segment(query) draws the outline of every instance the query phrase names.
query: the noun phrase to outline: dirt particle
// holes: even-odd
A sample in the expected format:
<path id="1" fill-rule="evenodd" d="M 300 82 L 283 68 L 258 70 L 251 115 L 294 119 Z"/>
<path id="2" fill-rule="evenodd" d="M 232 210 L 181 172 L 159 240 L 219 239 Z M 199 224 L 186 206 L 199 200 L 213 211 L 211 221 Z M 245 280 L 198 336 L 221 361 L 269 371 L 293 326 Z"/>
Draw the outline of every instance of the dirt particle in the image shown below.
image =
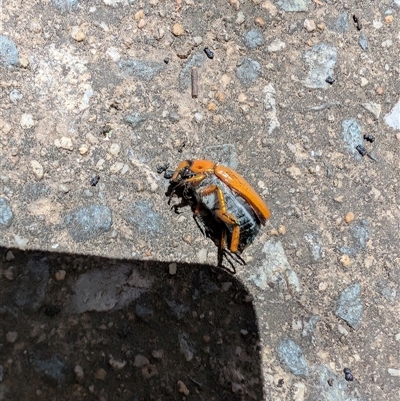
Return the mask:
<path id="1" fill-rule="evenodd" d="M 107 373 L 103 368 L 99 368 L 95 373 L 95 379 L 99 380 L 103 380 L 104 381 L 107 374 Z"/>
<path id="2" fill-rule="evenodd" d="M 256 17 L 254 21 L 257 26 L 262 27 L 265 25 L 265 20 L 264 22 L 263 18 L 259 17 Z"/>
<path id="3" fill-rule="evenodd" d="M 137 22 L 138 21 L 144 18 L 145 17 L 145 13 L 143 9 L 142 9 L 138 11 L 134 14 L 134 18 Z"/>
<path id="4" fill-rule="evenodd" d="M 6 341 L 9 343 L 15 343 L 18 338 L 18 333 L 14 331 L 9 331 L 11 332 L 7 332 L 6 337 Z"/>
<path id="5" fill-rule="evenodd" d="M 190 395 L 189 394 L 189 390 L 185 384 L 180 380 L 177 382 L 178 392 L 179 392 L 185 395 L 186 396 Z"/>
<path id="6" fill-rule="evenodd" d="M 345 215 L 344 219 L 346 223 L 349 223 L 353 221 L 355 217 L 353 212 L 349 212 Z"/>
<path id="7" fill-rule="evenodd" d="M 176 22 L 173 26 L 171 31 L 174 36 L 183 36 L 185 32 L 183 26 L 181 24 L 177 23 Z"/>
<path id="8" fill-rule="evenodd" d="M 345 267 L 349 267 L 351 263 L 351 260 L 349 256 L 345 254 L 341 256 L 340 259 L 341 264 Z"/>
<path id="9" fill-rule="evenodd" d="M 80 42 L 84 40 L 85 38 L 85 34 L 82 29 L 83 28 L 77 27 L 79 26 L 74 26 L 71 30 L 71 36 L 75 41 Z"/>
<path id="10" fill-rule="evenodd" d="M 66 271 L 62 269 L 60 270 L 59 270 L 55 273 L 55 277 L 56 281 L 63 281 L 65 279 L 66 275 Z"/>

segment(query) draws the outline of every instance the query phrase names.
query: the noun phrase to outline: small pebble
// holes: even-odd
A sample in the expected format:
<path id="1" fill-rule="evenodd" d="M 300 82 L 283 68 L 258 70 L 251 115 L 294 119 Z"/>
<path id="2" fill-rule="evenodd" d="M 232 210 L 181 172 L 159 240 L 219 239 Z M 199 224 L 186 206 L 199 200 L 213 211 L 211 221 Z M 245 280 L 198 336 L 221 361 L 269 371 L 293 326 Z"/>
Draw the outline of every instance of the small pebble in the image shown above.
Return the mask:
<path id="1" fill-rule="evenodd" d="M 125 360 L 121 361 L 114 359 L 111 355 L 108 362 L 111 367 L 115 370 L 120 370 L 124 368 L 127 363 Z"/>
<path id="2" fill-rule="evenodd" d="M 304 22 L 304 28 L 309 32 L 311 32 L 315 30 L 316 29 L 316 25 L 314 21 L 309 19 L 306 19 Z"/>
<path id="3" fill-rule="evenodd" d="M 369 82 L 366 78 L 362 77 L 361 79 L 360 86 L 362 87 L 366 86 Z"/>
<path id="4" fill-rule="evenodd" d="M 217 106 L 214 102 L 210 102 L 207 107 L 207 110 L 210 111 L 215 111 L 217 108 Z"/>
<path id="5" fill-rule="evenodd" d="M 99 368 L 95 373 L 95 376 L 94 374 L 95 379 L 99 380 L 103 380 L 104 381 L 107 374 L 107 373 L 103 368 Z"/>
<path id="6" fill-rule="evenodd" d="M 274 228 L 270 230 L 269 234 L 272 236 L 278 236 L 279 234 L 278 230 Z"/>
<path id="7" fill-rule="evenodd" d="M 9 249 L 6 253 L 6 259 L 7 261 L 11 261 L 15 259 L 15 257 L 12 251 L 10 250 Z"/>
<path id="8" fill-rule="evenodd" d="M 14 331 L 11 331 L 6 333 L 6 341 L 10 343 L 15 343 L 18 338 L 18 333 Z"/>
<path id="9" fill-rule="evenodd" d="M 388 371 L 389 375 L 393 376 L 394 377 L 400 377 L 400 369 L 398 369 L 388 368 Z"/>
<path id="10" fill-rule="evenodd" d="M 336 81 L 330 76 L 328 76 L 325 80 L 325 82 L 329 83 L 331 85 Z"/>
<path id="11" fill-rule="evenodd" d="M 75 41 L 80 42 L 84 40 L 85 39 L 85 35 L 83 31 L 80 27 L 76 26 L 74 26 L 71 30 L 71 36 Z"/>
<path id="12" fill-rule="evenodd" d="M 34 174 L 38 179 L 42 179 L 44 175 L 44 169 L 42 165 L 37 161 L 36 160 L 32 160 L 30 164 Z"/>
<path id="13" fill-rule="evenodd" d="M 387 15 L 385 18 L 385 23 L 390 24 L 393 22 L 393 15 Z"/>
<path id="14" fill-rule="evenodd" d="M 346 217 L 344 219 L 346 223 L 349 223 L 353 221 L 355 216 L 354 217 L 354 213 L 352 212 L 348 212 L 345 216 Z"/>
<path id="15" fill-rule="evenodd" d="M 232 393 L 236 394 L 239 393 L 243 393 L 243 386 L 240 384 L 233 382 L 232 383 Z"/>
<path id="16" fill-rule="evenodd" d="M 354 379 L 350 369 L 348 368 L 344 368 L 343 371 L 345 374 L 345 380 L 348 381 L 353 381 Z"/>
<path id="17" fill-rule="evenodd" d="M 209 59 L 213 59 L 214 57 L 214 53 L 207 47 L 203 49 L 205 50 L 204 51 L 205 53 Z"/>
<path id="18" fill-rule="evenodd" d="M 376 90 L 376 91 L 378 95 L 382 95 L 383 93 L 383 88 L 382 87 L 378 87 Z"/>
<path id="19" fill-rule="evenodd" d="M 245 17 L 243 12 L 239 11 L 241 12 L 238 12 L 236 21 L 235 22 L 240 25 L 241 24 L 245 21 Z"/>
<path id="20" fill-rule="evenodd" d="M 32 128 L 35 124 L 33 117 L 31 114 L 22 114 L 20 121 L 20 124 L 23 129 L 28 129 Z"/>
<path id="21" fill-rule="evenodd" d="M 186 396 L 190 395 L 189 394 L 189 391 L 185 384 L 180 380 L 177 382 L 178 392 L 179 392 L 185 395 Z"/>
<path id="22" fill-rule="evenodd" d="M 367 150 L 362 146 L 361 145 L 357 145 L 356 148 L 356 149 L 359 153 L 361 156 L 365 156 L 367 154 Z"/>
<path id="23" fill-rule="evenodd" d="M 282 225 L 280 227 L 279 225 L 278 231 L 281 235 L 285 235 L 286 233 L 286 227 Z"/>
<path id="24" fill-rule="evenodd" d="M 230 0 L 230 5 L 237 11 L 239 10 L 240 6 L 239 0 Z"/>
<path id="25" fill-rule="evenodd" d="M 140 354 L 137 354 L 135 357 L 133 365 L 138 368 L 141 368 L 145 366 L 150 364 L 150 361 L 144 356 Z"/>
<path id="26" fill-rule="evenodd" d="M 134 14 L 134 18 L 137 22 L 138 21 L 144 18 L 145 17 L 145 13 L 143 9 L 142 9 L 138 11 Z"/>
<path id="27" fill-rule="evenodd" d="M 142 369 L 142 374 L 144 379 L 148 379 L 152 377 L 157 375 L 158 373 L 156 365 L 152 364 L 151 364 L 144 366 Z"/>
<path id="28" fill-rule="evenodd" d="M 177 264 L 174 262 L 169 264 L 169 274 L 171 275 L 175 275 L 177 272 Z"/>
<path id="29" fill-rule="evenodd" d="M 137 25 L 139 29 L 143 29 L 146 25 L 146 23 L 145 19 L 141 19 L 140 21 L 139 19 L 138 25 Z"/>
<path id="30" fill-rule="evenodd" d="M 164 350 L 160 349 L 161 350 L 153 350 L 152 353 L 152 357 L 156 359 L 161 360 L 163 358 L 164 354 Z"/>
<path id="31" fill-rule="evenodd" d="M 74 373 L 78 381 L 79 381 L 83 380 L 84 376 L 83 368 L 79 365 L 76 365 L 74 368 Z"/>
<path id="32" fill-rule="evenodd" d="M 183 26 L 181 24 L 177 23 L 176 22 L 173 26 L 171 31 L 174 36 L 183 36 L 185 32 Z"/>
<path id="33" fill-rule="evenodd" d="M 88 151 L 88 147 L 85 145 L 81 145 L 79 148 L 79 153 L 82 155 L 86 154 Z"/>
<path id="34" fill-rule="evenodd" d="M 264 22 L 263 18 L 259 17 L 256 17 L 254 21 L 256 25 L 260 26 L 258 27 L 263 27 L 265 24 L 265 20 Z"/>
<path id="35" fill-rule="evenodd" d="M 351 260 L 349 256 L 345 254 L 341 256 L 340 259 L 341 264 L 345 267 L 349 267 L 351 263 Z"/>
<path id="36" fill-rule="evenodd" d="M 67 150 L 72 151 L 73 149 L 72 139 L 70 137 L 66 137 L 64 136 L 59 139 L 55 139 L 54 143 L 57 148 L 61 148 Z"/>
<path id="37" fill-rule="evenodd" d="M 55 273 L 55 277 L 56 281 L 63 281 L 65 279 L 66 275 L 66 271 L 62 269 L 60 270 L 59 270 Z"/>

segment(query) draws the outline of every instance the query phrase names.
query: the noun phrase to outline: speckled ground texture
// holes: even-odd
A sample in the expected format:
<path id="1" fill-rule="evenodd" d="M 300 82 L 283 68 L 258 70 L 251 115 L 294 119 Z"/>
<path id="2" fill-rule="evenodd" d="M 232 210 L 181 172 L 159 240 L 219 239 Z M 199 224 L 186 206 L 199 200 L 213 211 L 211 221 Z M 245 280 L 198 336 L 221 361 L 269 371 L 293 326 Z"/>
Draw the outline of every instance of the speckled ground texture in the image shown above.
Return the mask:
<path id="1" fill-rule="evenodd" d="M 400 1 L 262 0 L 193 1 L 64 0 L 0 1 L 0 400 L 254 400 L 333 401 L 398 400 L 400 384 L 400 210 L 399 206 L 400 138 Z M 199 231 L 188 207 L 179 216 L 170 209 L 165 193 L 169 183 L 156 169 L 167 162 L 173 170 L 182 159 L 210 158 L 234 168 L 250 182 L 270 206 L 272 217 L 243 256 L 248 265 L 236 267 L 236 276 L 216 268 L 216 246 Z M 191 68 L 198 67 L 198 98 L 191 98 Z M 215 54 L 211 60 L 204 52 L 205 46 Z"/>

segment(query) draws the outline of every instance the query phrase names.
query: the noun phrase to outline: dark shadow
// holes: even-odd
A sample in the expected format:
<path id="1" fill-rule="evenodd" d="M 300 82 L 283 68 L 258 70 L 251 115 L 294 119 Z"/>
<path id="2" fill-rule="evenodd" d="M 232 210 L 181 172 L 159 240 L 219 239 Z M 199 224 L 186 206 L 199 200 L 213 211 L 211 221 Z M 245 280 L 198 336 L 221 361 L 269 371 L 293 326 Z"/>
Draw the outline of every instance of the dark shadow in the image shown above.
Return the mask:
<path id="1" fill-rule="evenodd" d="M 181 400 L 189 390 L 188 400 L 262 400 L 263 396 L 259 348 L 259 331 L 251 296 L 237 279 L 225 271 L 202 265 L 176 263 L 176 274 L 169 274 L 170 264 L 156 261 L 118 260 L 89 256 L 11 249 L 14 259 L 8 249 L 0 248 L 0 399 L 15 400 L 37 399 L 52 400 Z"/>

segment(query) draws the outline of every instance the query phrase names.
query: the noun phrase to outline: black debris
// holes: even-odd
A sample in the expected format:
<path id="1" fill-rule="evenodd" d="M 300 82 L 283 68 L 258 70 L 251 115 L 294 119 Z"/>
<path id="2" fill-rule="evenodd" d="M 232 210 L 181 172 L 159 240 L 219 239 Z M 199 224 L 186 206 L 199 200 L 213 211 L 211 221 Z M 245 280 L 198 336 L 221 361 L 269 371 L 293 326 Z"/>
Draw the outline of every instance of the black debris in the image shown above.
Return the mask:
<path id="1" fill-rule="evenodd" d="M 214 53 L 207 47 L 203 49 L 205 50 L 204 51 L 205 53 L 209 59 L 213 59 L 214 57 Z"/>
<path id="2" fill-rule="evenodd" d="M 328 76 L 325 81 L 326 82 L 331 85 L 336 81 L 330 76 Z"/>
<path id="3" fill-rule="evenodd" d="M 367 154 L 367 150 L 361 145 L 357 145 L 356 148 L 356 149 L 360 154 L 361 156 L 365 156 Z"/>
<path id="4" fill-rule="evenodd" d="M 164 63 L 167 64 L 169 63 L 169 59 L 167 56 L 164 60 Z"/>
<path id="5" fill-rule="evenodd" d="M 44 312 L 46 316 L 53 317 L 56 315 L 60 312 L 61 312 L 62 308 L 58 305 L 53 305 L 46 307 Z"/>
<path id="6" fill-rule="evenodd" d="M 353 15 L 353 21 L 355 22 L 357 30 L 361 31 L 360 30 L 362 29 L 362 25 L 357 16 L 355 15 Z"/>
<path id="7" fill-rule="evenodd" d="M 178 152 L 181 153 L 182 153 L 183 149 L 186 145 L 186 144 L 184 141 L 178 148 Z"/>
<path id="8" fill-rule="evenodd" d="M 169 165 L 169 163 L 166 163 L 157 167 L 157 173 L 160 174 L 163 172 L 164 172 L 168 169 Z"/>
<path id="9" fill-rule="evenodd" d="M 132 334 L 133 329 L 131 325 L 129 324 L 124 324 L 118 331 L 118 333 L 117 333 L 120 338 L 125 339 L 131 332 Z"/>
<path id="10" fill-rule="evenodd" d="M 328 385 L 332 387 L 333 385 L 333 381 L 334 383 L 333 379 L 330 379 L 326 382 L 328 382 Z"/>
<path id="11" fill-rule="evenodd" d="M 277 385 L 277 387 L 283 387 L 284 381 L 284 379 L 279 379 Z"/>
<path id="12" fill-rule="evenodd" d="M 375 141 L 375 137 L 373 135 L 365 134 L 364 137 L 365 140 L 372 143 Z"/>
<path id="13" fill-rule="evenodd" d="M 345 375 L 345 380 L 348 381 L 353 381 L 354 379 L 354 378 L 351 372 L 350 368 L 344 368 L 343 371 Z"/>
<path id="14" fill-rule="evenodd" d="M 96 175 L 91 179 L 90 184 L 92 186 L 96 186 L 98 183 L 100 179 L 100 176 L 98 175 Z"/>

